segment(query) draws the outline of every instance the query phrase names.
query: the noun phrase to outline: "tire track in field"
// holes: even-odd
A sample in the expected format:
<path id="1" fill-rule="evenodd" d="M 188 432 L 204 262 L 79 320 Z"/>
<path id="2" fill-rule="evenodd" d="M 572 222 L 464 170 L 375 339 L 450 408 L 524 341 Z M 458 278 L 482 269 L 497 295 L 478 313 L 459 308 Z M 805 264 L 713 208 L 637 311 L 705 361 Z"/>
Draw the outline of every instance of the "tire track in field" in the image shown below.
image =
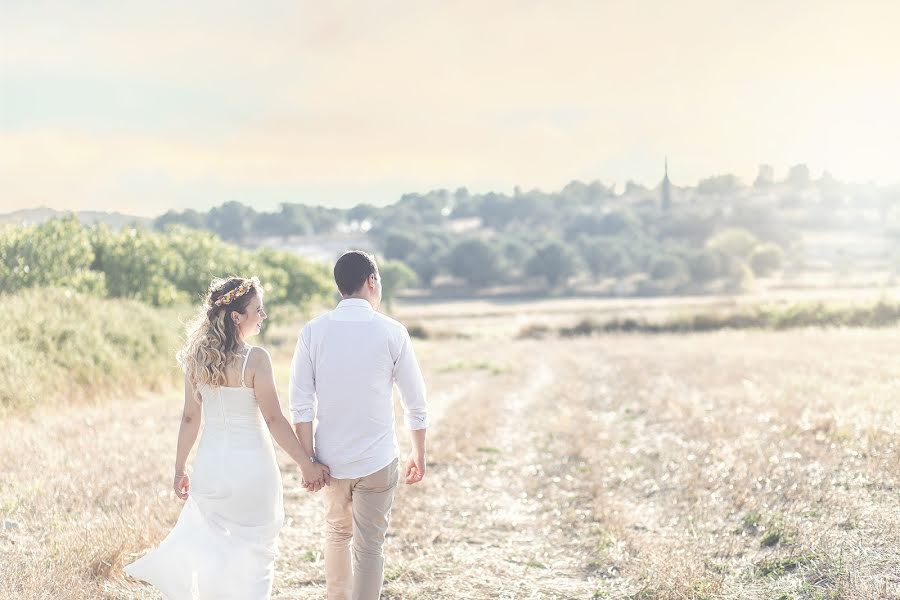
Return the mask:
<path id="1" fill-rule="evenodd" d="M 593 587 L 592 575 L 583 569 L 593 541 L 587 529 L 590 524 L 590 485 L 574 476 L 578 462 L 569 460 L 563 449 L 548 443 L 542 421 L 553 417 L 568 374 L 566 362 L 544 353 L 535 341 L 509 343 L 502 356 L 516 366 L 509 372 L 487 380 L 468 397 L 459 400 L 440 425 L 435 454 L 439 462 L 432 471 L 430 485 L 400 497 L 397 535 L 390 545 L 394 570 L 389 571 L 386 598 L 553 598 L 590 597 Z M 585 527 L 569 527 L 569 520 L 584 520 Z"/>

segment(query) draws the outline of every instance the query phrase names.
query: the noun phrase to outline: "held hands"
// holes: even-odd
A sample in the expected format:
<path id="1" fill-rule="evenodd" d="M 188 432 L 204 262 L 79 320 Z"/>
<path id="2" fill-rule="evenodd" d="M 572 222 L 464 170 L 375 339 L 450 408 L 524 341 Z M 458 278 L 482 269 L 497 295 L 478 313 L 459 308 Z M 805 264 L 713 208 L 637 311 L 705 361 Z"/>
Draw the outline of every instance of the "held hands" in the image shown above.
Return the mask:
<path id="1" fill-rule="evenodd" d="M 175 492 L 179 499 L 184 501 L 188 498 L 190 487 L 190 477 L 185 473 L 176 473 L 174 477 L 173 486 Z"/>
<path id="2" fill-rule="evenodd" d="M 424 453 L 419 454 L 415 452 L 411 452 L 406 464 L 406 476 L 405 483 L 410 485 L 421 481 L 424 477 L 426 470 L 426 461 Z"/>
<path id="3" fill-rule="evenodd" d="M 310 492 L 317 492 L 325 486 L 330 484 L 331 477 L 329 468 L 325 465 L 320 463 L 309 463 L 300 466 L 302 478 L 302 484 L 305 489 Z"/>

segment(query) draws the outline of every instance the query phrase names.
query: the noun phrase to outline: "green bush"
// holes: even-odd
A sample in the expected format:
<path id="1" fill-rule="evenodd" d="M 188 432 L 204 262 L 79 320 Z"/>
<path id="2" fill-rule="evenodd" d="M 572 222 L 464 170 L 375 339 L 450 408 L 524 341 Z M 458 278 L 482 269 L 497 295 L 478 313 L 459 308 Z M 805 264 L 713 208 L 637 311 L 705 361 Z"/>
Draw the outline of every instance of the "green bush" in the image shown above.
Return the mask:
<path id="1" fill-rule="evenodd" d="M 128 393 L 164 382 L 177 382 L 179 374 L 174 356 L 179 344 L 183 318 L 190 312 L 189 306 L 159 310 L 132 300 L 109 300 L 64 289 L 36 287 L 3 296 L 4 307 L 12 314 L 25 316 L 8 322 L 7 342 L 0 347 L 0 414 L 41 404 L 91 399 L 114 392 Z"/>
<path id="2" fill-rule="evenodd" d="M 267 303 L 306 307 L 317 301 L 329 297 L 335 293 L 335 283 L 326 266 L 314 263 L 295 254 L 267 249 L 262 249 L 249 257 L 251 261 L 258 265 L 259 276 L 266 289 Z M 255 270 L 246 270 L 248 274 Z"/>
<path id="3" fill-rule="evenodd" d="M 94 259 L 89 231 L 82 226 L 74 216 L 61 219 L 52 220 L 38 226 L 7 225 L 0 228 L 0 291 L 9 293 L 35 286 L 64 285 L 72 289 L 103 293 L 104 283 L 102 276 L 83 273 L 90 269 Z"/>
<path id="4" fill-rule="evenodd" d="M 134 299 L 155 306 L 170 306 L 196 302 L 205 292 L 212 278 L 233 275 L 258 275 L 266 289 L 269 304 L 303 307 L 332 293 L 333 287 L 327 268 L 290 253 L 265 249 L 254 252 L 224 242 L 213 234 L 170 225 L 164 232 L 127 228 L 114 232 L 104 225 L 87 228 L 71 217 L 25 227 L 11 225 L 0 230 L 0 292 L 10 293 L 37 286 L 61 287 L 102 297 Z"/>
<path id="5" fill-rule="evenodd" d="M 101 225 L 91 233 L 95 258 L 92 269 L 104 273 L 108 296 L 112 298 L 129 298 L 157 306 L 168 306 L 189 301 L 188 293 L 178 288 L 178 280 L 188 268 L 183 257 L 173 249 L 168 237 L 140 229 L 124 229 L 116 234 Z"/>

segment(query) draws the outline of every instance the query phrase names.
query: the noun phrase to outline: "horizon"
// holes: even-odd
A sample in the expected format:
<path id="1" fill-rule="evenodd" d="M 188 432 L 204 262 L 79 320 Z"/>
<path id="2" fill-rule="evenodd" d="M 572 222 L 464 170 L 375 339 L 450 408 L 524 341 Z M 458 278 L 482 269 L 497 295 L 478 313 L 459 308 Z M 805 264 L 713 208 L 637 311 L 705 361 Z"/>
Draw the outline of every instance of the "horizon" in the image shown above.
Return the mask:
<path id="1" fill-rule="evenodd" d="M 0 213 L 43 206 L 59 210 L 113 211 L 145 217 L 186 209 L 205 210 L 233 200 L 267 212 L 286 202 L 346 208 L 362 203 L 385 207 L 407 193 L 466 187 L 474 194 L 528 189 L 557 190 L 575 180 L 623 187 L 630 180 L 652 189 L 662 178 L 664 157 L 668 154 L 670 179 L 682 188 L 717 174 L 733 174 L 751 183 L 761 162 L 772 166 L 780 180 L 792 164 L 807 164 L 815 178 L 827 170 L 838 180 L 891 186 L 900 183 L 894 160 L 900 147 L 900 43 L 890 25 L 900 20 L 900 5 L 872 0 L 848 6 L 802 1 L 790 4 L 696 1 L 687 8 L 650 0 L 626 6 L 543 2 L 369 4 L 365 6 L 273 5 L 262 11 L 202 2 L 167 12 L 148 2 L 117 6 L 17 5 L 0 1 L 0 40 Z"/>
<path id="2" fill-rule="evenodd" d="M 0 216 L 31 210 L 53 210 L 61 212 L 84 213 L 106 213 L 150 219 L 155 219 L 173 211 L 181 213 L 191 209 L 203 213 L 232 201 L 236 201 L 260 213 L 278 211 L 281 204 L 299 204 L 316 207 L 347 210 L 357 205 L 331 206 L 309 202 L 288 200 L 269 207 L 261 208 L 248 202 L 239 200 L 222 200 L 203 207 L 168 207 L 159 212 L 144 214 L 133 212 L 128 212 L 114 208 L 110 209 L 55 207 L 46 204 L 16 208 L 0 213 Z M 498 190 L 474 191 L 467 186 L 463 185 L 452 188 L 432 188 L 425 190 L 405 192 L 393 200 L 379 204 L 369 203 L 379 208 L 383 208 L 399 202 L 404 194 L 425 194 L 441 190 L 452 192 L 459 188 L 466 188 L 472 196 L 480 196 L 494 193 L 513 198 L 514 190 Z M 560 193 L 568 183 L 579 182 L 587 185 L 598 182 L 611 188 L 615 197 L 625 196 L 625 185 L 610 183 L 601 179 L 591 180 L 572 180 L 554 189 L 533 188 L 521 191 L 525 193 L 536 190 L 548 194 Z M 900 181 L 884 184 L 871 181 L 860 182 L 854 181 L 844 181 L 834 178 L 839 184 L 854 186 L 874 186 L 880 189 L 900 188 Z M 680 185 L 670 179 L 670 185 L 677 189 L 695 189 L 704 179 L 735 174 L 731 173 L 718 173 L 705 177 L 690 185 Z M 630 180 L 624 183 L 633 183 L 651 191 L 656 190 L 662 181 L 662 177 L 654 185 Z M 832 174 L 826 169 L 817 175 L 810 171 L 810 182 L 815 183 Z M 776 170 L 773 185 L 779 185 L 787 182 Z M 753 188 L 754 184 L 738 176 L 738 183 L 745 188 Z"/>

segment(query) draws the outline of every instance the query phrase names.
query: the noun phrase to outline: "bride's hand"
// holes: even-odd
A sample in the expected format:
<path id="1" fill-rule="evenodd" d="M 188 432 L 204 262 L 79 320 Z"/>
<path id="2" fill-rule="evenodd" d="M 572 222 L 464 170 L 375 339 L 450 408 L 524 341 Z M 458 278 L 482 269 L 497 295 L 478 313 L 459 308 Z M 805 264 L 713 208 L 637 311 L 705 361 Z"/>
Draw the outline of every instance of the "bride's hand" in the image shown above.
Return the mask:
<path id="1" fill-rule="evenodd" d="M 173 483 L 173 487 L 176 494 L 181 500 L 185 500 L 188 498 L 190 487 L 190 477 L 185 473 L 180 474 L 176 473 Z"/>
<path id="2" fill-rule="evenodd" d="M 320 463 L 316 463 L 301 467 L 302 483 L 303 487 L 308 491 L 313 492 L 319 491 L 321 488 L 330 483 L 330 469 L 325 465 Z"/>

